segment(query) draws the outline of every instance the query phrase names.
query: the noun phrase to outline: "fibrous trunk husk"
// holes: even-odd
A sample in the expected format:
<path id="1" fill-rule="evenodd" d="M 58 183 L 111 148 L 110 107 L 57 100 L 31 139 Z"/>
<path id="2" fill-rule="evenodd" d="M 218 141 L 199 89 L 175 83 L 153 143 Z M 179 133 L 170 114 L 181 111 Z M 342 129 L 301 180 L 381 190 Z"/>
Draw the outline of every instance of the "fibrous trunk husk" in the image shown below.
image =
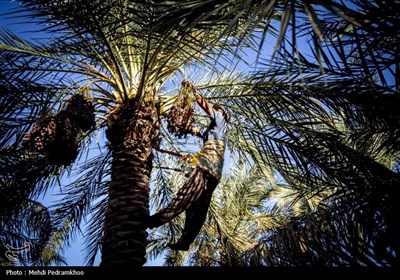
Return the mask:
<path id="1" fill-rule="evenodd" d="M 149 189 L 150 174 L 152 167 L 152 148 L 156 146 L 159 140 L 160 130 L 160 122 L 156 107 L 152 102 L 147 102 L 138 108 L 128 102 L 128 104 L 120 104 L 110 116 L 110 122 L 106 133 L 113 156 L 111 180 L 109 191 L 108 207 L 107 207 L 102 245 L 102 257 L 101 266 L 110 267 L 121 266 L 125 267 L 136 266 L 142 266 L 146 260 L 147 233 L 146 219 L 149 214 Z"/>

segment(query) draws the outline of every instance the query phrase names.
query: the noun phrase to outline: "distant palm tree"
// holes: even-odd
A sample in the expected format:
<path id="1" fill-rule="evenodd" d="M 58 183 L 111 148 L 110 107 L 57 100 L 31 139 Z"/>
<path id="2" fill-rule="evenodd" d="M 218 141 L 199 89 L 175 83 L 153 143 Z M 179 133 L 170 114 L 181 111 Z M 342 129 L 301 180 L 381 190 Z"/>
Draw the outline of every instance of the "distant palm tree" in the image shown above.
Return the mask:
<path id="1" fill-rule="evenodd" d="M 167 94 L 165 86 L 185 78 L 190 68 L 198 73 L 189 77 L 211 102 L 217 100 L 232 112 L 232 123 L 228 137 L 228 146 L 232 153 L 257 165 L 267 166 L 271 174 L 282 178 L 292 186 L 301 183 L 303 195 L 314 195 L 322 188 L 342 192 L 346 189 L 358 190 L 364 182 L 397 180 L 394 172 L 380 168 L 371 156 L 353 147 L 362 136 L 357 136 L 356 129 L 362 129 L 376 137 L 375 124 L 385 124 L 379 132 L 386 140 L 377 148 L 389 155 L 397 154 L 395 133 L 399 131 L 395 121 L 384 113 L 397 101 L 398 80 L 394 80 L 394 86 L 388 82 L 386 76 L 398 77 L 398 56 L 390 49 L 397 46 L 397 37 L 385 32 L 393 32 L 391 26 L 398 18 L 392 17 L 376 26 L 365 16 L 366 12 L 379 10 L 383 6 L 358 3 L 346 6 L 334 1 L 277 1 L 228 0 L 214 1 L 54 1 L 31 0 L 21 2 L 20 11 L 30 10 L 25 16 L 33 18 L 51 36 L 38 42 L 23 40 L 4 28 L 0 32 L 1 79 L 20 86 L 14 92 L 23 99 L 12 102 L 4 131 L 11 136 L 1 143 L 3 148 L 15 147 L 16 152 L 35 156 L 47 163 L 42 171 L 36 173 L 41 180 L 33 180 L 25 195 L 29 197 L 44 191 L 73 170 L 80 174 L 72 183 L 59 190 L 66 196 L 51 214 L 59 235 L 66 240 L 78 230 L 83 218 L 89 217 L 86 253 L 88 264 L 93 264 L 97 251 L 102 250 L 102 266 L 128 265 L 137 266 L 144 264 L 147 233 L 145 221 L 148 215 L 151 171 L 162 168 L 160 148 L 176 148 L 179 140 L 168 132 L 167 118 L 171 107 L 180 106 L 190 99 L 183 88 L 175 95 Z M 246 63 L 245 53 L 257 55 L 253 61 L 258 63 L 256 72 L 241 74 L 233 70 Z M 100 151 L 80 166 L 67 167 L 98 146 Z M 307 35 L 315 45 L 304 51 L 296 39 Z M 263 55 L 271 41 L 276 41 L 270 65 Z M 378 110 L 362 101 L 367 97 L 377 97 L 375 103 L 384 107 Z M 108 150 L 104 151 L 96 142 L 105 132 Z M 345 133 L 337 128 L 335 119 L 341 119 L 350 133 Z M 23 135 L 36 120 L 36 124 L 23 142 Z M 371 160 L 371 164 L 360 163 L 359 158 Z M 347 135 L 354 136 L 353 142 L 347 142 Z M 196 122 L 201 123 L 202 117 L 195 115 Z M 96 122 L 92 124 L 92 113 L 96 114 Z M 398 5 L 396 1 L 389 1 L 394 8 Z M 386 11 L 392 16 L 395 9 Z M 370 43 L 371 36 L 378 39 Z M 165 180 L 162 174 L 156 179 Z M 10 94 L 10 86 L 4 94 Z M 5 167 L 13 163 L 7 160 Z M 7 125 L 16 120 L 16 125 Z M 27 105 L 27 112 L 21 104 Z"/>

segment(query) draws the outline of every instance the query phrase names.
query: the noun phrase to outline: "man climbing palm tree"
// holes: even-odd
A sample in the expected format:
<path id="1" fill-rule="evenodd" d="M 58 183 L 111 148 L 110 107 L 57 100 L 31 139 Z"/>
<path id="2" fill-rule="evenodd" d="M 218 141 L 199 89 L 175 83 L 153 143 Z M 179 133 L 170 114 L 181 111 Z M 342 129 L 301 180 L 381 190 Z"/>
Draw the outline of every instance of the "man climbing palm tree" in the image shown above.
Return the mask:
<path id="1" fill-rule="evenodd" d="M 174 250 L 188 250 L 190 245 L 198 234 L 205 220 L 213 192 L 220 181 L 223 167 L 224 155 L 227 126 L 229 119 L 229 114 L 217 103 L 211 106 L 195 87 L 188 82 L 184 81 L 192 89 L 198 104 L 209 116 L 211 121 L 203 134 L 198 128 L 192 127 L 191 134 L 202 137 L 204 142 L 202 150 L 198 153 L 194 155 L 186 155 L 181 158 L 184 160 L 192 159 L 196 166 L 190 174 L 188 179 L 172 201 L 167 207 L 149 218 L 148 228 L 158 227 L 171 220 L 184 211 L 186 211 L 185 225 L 181 237 L 177 243 L 167 245 Z"/>

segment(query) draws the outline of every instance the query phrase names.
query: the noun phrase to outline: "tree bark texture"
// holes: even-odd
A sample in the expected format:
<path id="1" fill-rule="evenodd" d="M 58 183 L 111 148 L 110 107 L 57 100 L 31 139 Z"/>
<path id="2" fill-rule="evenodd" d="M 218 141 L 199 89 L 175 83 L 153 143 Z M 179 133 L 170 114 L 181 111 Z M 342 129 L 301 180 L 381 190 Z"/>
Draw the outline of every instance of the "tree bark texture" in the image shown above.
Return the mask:
<path id="1" fill-rule="evenodd" d="M 111 179 L 107 212 L 106 212 L 104 232 L 102 243 L 102 260 L 100 265 L 105 267 L 112 266 L 141 266 L 146 262 L 145 251 L 147 244 L 146 220 L 149 214 L 149 182 L 152 165 L 152 148 L 159 144 L 160 124 L 156 106 L 153 102 L 148 102 L 137 108 L 128 102 L 128 104 L 118 105 L 110 117 L 109 127 L 106 134 L 113 157 Z"/>

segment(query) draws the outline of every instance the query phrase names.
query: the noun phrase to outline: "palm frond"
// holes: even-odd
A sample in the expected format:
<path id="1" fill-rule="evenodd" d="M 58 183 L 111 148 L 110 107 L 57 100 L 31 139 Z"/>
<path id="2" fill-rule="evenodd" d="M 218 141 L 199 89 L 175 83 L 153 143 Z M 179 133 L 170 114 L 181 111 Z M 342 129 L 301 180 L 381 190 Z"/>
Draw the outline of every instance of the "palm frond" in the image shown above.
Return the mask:
<path id="1" fill-rule="evenodd" d="M 9 259 L 13 262 L 18 261 L 33 265 L 42 265 L 45 263 L 49 264 L 57 259 L 51 258 L 47 258 L 42 254 L 45 252 L 54 230 L 54 226 L 50 212 L 45 206 L 38 202 L 27 199 L 20 203 L 24 206 L 17 209 L 6 209 L 9 211 L 3 211 L 0 218 L 0 238 L 1 240 L 0 251 L 4 253 L 15 255 L 16 259 Z M 52 257 L 58 256 L 60 261 L 62 261 L 62 257 L 57 254 L 53 254 Z M 22 250 L 21 248 L 26 248 Z"/>
<path id="2" fill-rule="evenodd" d="M 102 238 L 104 231 L 104 222 L 107 205 L 107 201 L 106 196 L 109 183 L 108 181 L 104 181 L 101 183 L 104 194 L 98 194 L 98 200 L 91 210 L 92 214 L 88 216 L 89 221 L 85 229 L 86 234 L 85 239 L 85 246 L 83 250 L 85 254 L 84 260 L 85 258 L 87 266 L 93 266 L 95 261 L 96 256 L 101 250 L 101 246 Z"/>
<path id="3" fill-rule="evenodd" d="M 108 171 L 111 157 L 110 153 L 105 152 L 97 155 L 81 164 L 79 176 L 70 184 L 62 187 L 61 192 L 62 199 L 56 202 L 52 211 L 54 216 L 55 222 L 59 230 L 63 232 L 63 241 L 67 246 L 72 238 L 74 238 L 76 231 L 81 230 L 80 226 L 82 221 L 87 215 L 92 214 L 99 219 L 91 222 L 98 226 L 104 213 L 99 210 L 104 208 L 107 203 L 105 196 L 109 180 L 109 173 Z M 89 229 L 87 237 L 87 247 L 91 249 L 87 256 L 89 264 L 93 259 L 97 251 L 99 239 L 102 233 L 102 227 L 94 227 Z M 65 224 L 71 224 L 67 229 Z"/>
<path id="4" fill-rule="evenodd" d="M 353 208 L 351 212 L 343 212 L 341 202 L 332 202 L 329 208 L 319 207 L 317 211 L 291 221 L 282 229 L 265 238 L 257 245 L 244 254 L 244 259 L 247 265 L 258 266 L 297 266 L 302 265 L 335 266 L 339 265 L 364 266 L 378 265 L 383 266 L 393 265 L 396 261 L 397 243 L 392 239 L 393 229 L 380 225 L 383 221 L 378 209 L 371 207 L 366 201 L 357 208 Z M 351 195 L 347 197 L 348 201 L 357 197 Z"/>
<path id="5" fill-rule="evenodd" d="M 53 102 L 57 100 L 57 88 L 49 88 L 45 86 L 16 78 L 13 83 L 9 82 L 6 78 L 2 80 L 2 88 L 1 101 L 2 111 L 1 128 L 2 132 L 1 141 L 1 162 L 2 166 L 1 177 L 1 190 L 5 193 L 2 205 L 9 207 L 18 205 L 18 201 L 38 196 L 46 192 L 48 188 L 58 184 L 57 177 L 68 171 L 65 166 L 53 165 L 48 162 L 46 156 L 35 152 L 30 152 L 25 149 L 23 141 L 28 131 L 32 126 L 33 123 L 49 113 Z M 6 77 L 11 78 L 7 73 Z"/>

